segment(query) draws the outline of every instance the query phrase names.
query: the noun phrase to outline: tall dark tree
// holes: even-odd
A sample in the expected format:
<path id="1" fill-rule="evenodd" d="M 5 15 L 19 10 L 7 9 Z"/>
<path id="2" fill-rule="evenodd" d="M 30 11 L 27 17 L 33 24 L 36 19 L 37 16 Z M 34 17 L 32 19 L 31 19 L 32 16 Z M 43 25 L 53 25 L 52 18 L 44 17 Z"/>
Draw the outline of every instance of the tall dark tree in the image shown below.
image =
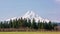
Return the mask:
<path id="1" fill-rule="evenodd" d="M 45 22 L 44 25 L 44 29 L 48 30 L 49 28 L 49 26 L 47 22 Z"/>
<path id="2" fill-rule="evenodd" d="M 9 25 L 7 21 L 4 21 L 3 26 L 5 28 L 9 28 Z"/>
<path id="3" fill-rule="evenodd" d="M 19 28 L 19 24 L 17 18 L 15 21 L 16 25 L 15 23 L 15 28 Z"/>
<path id="4" fill-rule="evenodd" d="M 18 22 L 16 18 L 14 21 L 13 19 L 13 28 L 20 28 L 18 26 Z"/>
<path id="5" fill-rule="evenodd" d="M 0 25 L 1 25 L 0 28 L 1 28 L 5 27 L 3 26 L 3 22 L 1 20 Z"/>
<path id="6" fill-rule="evenodd" d="M 27 19 L 24 18 L 23 27 L 27 27 L 28 26 Z"/>
<path id="7" fill-rule="evenodd" d="M 32 23 L 32 28 L 37 29 L 38 29 L 38 27 L 36 23 L 34 17 Z"/>
<path id="8" fill-rule="evenodd" d="M 11 24 L 13 24 L 12 27 L 15 28 L 16 28 L 16 19 L 12 21 L 14 22 Z"/>
<path id="9" fill-rule="evenodd" d="M 1 21 L 0 23 L 0 29 L 1 27 Z"/>
<path id="10" fill-rule="evenodd" d="M 20 27 L 24 27 L 23 26 L 24 21 L 21 16 L 20 23 Z"/>
<path id="11" fill-rule="evenodd" d="M 52 28 L 52 24 L 50 20 L 48 24 L 49 28 L 47 29 L 51 30 Z"/>
<path id="12" fill-rule="evenodd" d="M 41 23 L 39 19 L 38 24 L 38 28 L 41 29 L 42 29 L 42 21 Z"/>
<path id="13" fill-rule="evenodd" d="M 13 28 L 13 21 L 11 19 L 9 22 L 9 28 Z"/>
<path id="14" fill-rule="evenodd" d="M 21 19 L 19 17 L 18 22 L 18 26 L 20 29 L 21 25 L 21 20 L 20 22 Z"/>
<path id="15" fill-rule="evenodd" d="M 31 28 L 31 21 L 32 20 L 28 19 L 28 28 Z"/>

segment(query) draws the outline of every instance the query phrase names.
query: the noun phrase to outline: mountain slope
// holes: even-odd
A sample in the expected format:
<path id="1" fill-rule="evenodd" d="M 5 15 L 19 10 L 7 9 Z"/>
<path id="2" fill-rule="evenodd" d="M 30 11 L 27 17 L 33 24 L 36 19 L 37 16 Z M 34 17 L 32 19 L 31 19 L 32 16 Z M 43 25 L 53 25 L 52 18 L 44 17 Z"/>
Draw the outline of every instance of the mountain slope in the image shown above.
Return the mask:
<path id="1" fill-rule="evenodd" d="M 36 14 L 32 11 L 28 11 L 25 15 L 22 16 L 23 20 L 24 18 L 28 19 L 31 19 L 32 22 L 33 18 L 34 18 L 37 23 L 40 19 L 40 22 L 49 22 L 49 20 L 48 19 L 44 19 Z M 16 17 L 8 19 L 5 21 L 9 21 L 11 19 L 12 20 L 21 18 L 22 17 L 17 18 L 19 17 Z"/>
<path id="2" fill-rule="evenodd" d="M 40 22 L 49 22 L 49 20 L 48 19 L 44 19 L 36 14 L 32 11 L 29 11 L 22 17 L 25 18 L 33 20 L 33 17 L 37 23 L 40 19 Z"/>

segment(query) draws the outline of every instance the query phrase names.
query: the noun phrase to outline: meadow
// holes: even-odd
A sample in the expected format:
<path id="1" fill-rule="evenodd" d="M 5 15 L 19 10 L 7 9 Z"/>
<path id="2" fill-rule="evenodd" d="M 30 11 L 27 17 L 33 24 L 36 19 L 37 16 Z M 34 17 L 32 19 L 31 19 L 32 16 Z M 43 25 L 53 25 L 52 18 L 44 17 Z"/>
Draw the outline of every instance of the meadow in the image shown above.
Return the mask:
<path id="1" fill-rule="evenodd" d="M 0 32 L 0 34 L 60 34 L 60 32 Z"/>

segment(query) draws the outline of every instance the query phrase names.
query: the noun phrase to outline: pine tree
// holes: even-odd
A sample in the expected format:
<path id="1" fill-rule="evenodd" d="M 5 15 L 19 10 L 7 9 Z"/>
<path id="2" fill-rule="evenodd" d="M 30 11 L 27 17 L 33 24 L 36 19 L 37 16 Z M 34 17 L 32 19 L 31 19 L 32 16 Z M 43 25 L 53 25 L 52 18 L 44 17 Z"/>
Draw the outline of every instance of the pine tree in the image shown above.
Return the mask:
<path id="1" fill-rule="evenodd" d="M 52 25 L 51 21 L 49 21 L 48 26 L 49 26 L 48 30 L 51 30 L 52 29 Z"/>
<path id="2" fill-rule="evenodd" d="M 32 28 L 37 29 L 38 29 L 38 27 L 36 23 L 34 17 L 32 23 Z"/>
<path id="3" fill-rule="evenodd" d="M 31 21 L 32 20 L 28 19 L 28 28 L 31 28 Z"/>
<path id="4" fill-rule="evenodd" d="M 13 23 L 11 19 L 9 22 L 9 28 L 13 28 Z"/>
<path id="5" fill-rule="evenodd" d="M 3 24 L 2 20 L 0 24 L 1 26 L 0 27 L 3 28 Z"/>
<path id="6" fill-rule="evenodd" d="M 44 24 L 44 29 L 48 30 L 49 28 L 48 23 L 46 21 Z"/>
<path id="7" fill-rule="evenodd" d="M 16 23 L 15 26 L 15 28 L 19 28 L 19 24 L 17 18 L 15 22 Z"/>
<path id="8" fill-rule="evenodd" d="M 18 22 L 18 26 L 20 29 L 21 25 L 21 20 L 20 22 L 21 19 L 19 17 Z"/>
<path id="9" fill-rule="evenodd" d="M 39 19 L 38 24 L 38 28 L 41 29 L 42 27 L 42 21 L 41 23 Z"/>
<path id="10" fill-rule="evenodd" d="M 23 27 L 27 27 L 28 26 L 27 19 L 24 18 Z"/>
<path id="11" fill-rule="evenodd" d="M 3 26 L 5 28 L 9 28 L 9 25 L 7 21 L 4 21 Z"/>
<path id="12" fill-rule="evenodd" d="M 21 16 L 20 25 L 22 28 L 23 26 L 24 21 Z"/>

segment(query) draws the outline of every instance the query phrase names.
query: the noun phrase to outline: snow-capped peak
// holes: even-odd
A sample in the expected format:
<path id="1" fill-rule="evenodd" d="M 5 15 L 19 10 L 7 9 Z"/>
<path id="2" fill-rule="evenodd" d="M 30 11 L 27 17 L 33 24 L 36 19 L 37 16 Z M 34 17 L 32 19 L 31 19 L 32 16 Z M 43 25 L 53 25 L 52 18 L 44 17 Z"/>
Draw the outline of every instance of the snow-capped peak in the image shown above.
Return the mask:
<path id="1" fill-rule="evenodd" d="M 35 13 L 33 11 L 29 11 L 22 17 L 24 18 L 28 18 L 26 17 L 30 18 L 33 17 L 31 18 L 35 17 Z"/>
<path id="2" fill-rule="evenodd" d="M 36 14 L 32 11 L 29 11 L 22 17 L 25 18 L 33 20 L 33 17 L 37 23 L 40 19 L 40 22 L 49 22 L 49 20 L 48 19 L 44 19 Z"/>
<path id="3" fill-rule="evenodd" d="M 23 20 L 24 18 L 28 19 L 26 20 L 31 19 L 32 22 L 33 18 L 34 18 L 37 23 L 40 19 L 40 22 L 49 22 L 49 20 L 48 19 L 44 19 L 36 14 L 32 11 L 28 11 L 25 15 L 22 16 Z M 15 17 L 8 19 L 5 21 L 9 21 L 11 19 L 12 20 L 22 18 L 20 17 Z"/>

